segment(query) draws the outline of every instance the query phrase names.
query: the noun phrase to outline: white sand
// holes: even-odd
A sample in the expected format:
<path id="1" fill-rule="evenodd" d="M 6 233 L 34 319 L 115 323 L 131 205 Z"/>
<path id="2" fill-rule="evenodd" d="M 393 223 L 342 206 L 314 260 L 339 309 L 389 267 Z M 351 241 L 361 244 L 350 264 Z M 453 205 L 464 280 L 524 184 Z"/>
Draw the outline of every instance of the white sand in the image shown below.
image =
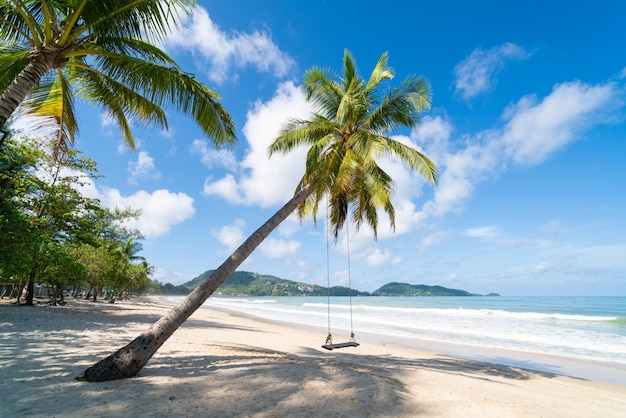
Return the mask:
<path id="1" fill-rule="evenodd" d="M 166 307 L 155 299 L 142 299 L 143 302 L 94 303 L 72 301 L 64 307 L 17 307 L 0 304 L 0 417 L 79 417 L 203 417 L 207 416 L 294 417 L 380 417 L 384 416 L 435 417 L 626 417 L 626 386 L 591 381 L 468 360 L 455 359 L 393 346 L 370 343 L 331 352 L 322 349 L 320 334 L 206 308 L 200 309 L 179 329 L 135 378 L 101 383 L 77 382 L 73 379 L 89 366 L 127 343 L 159 317 Z"/>

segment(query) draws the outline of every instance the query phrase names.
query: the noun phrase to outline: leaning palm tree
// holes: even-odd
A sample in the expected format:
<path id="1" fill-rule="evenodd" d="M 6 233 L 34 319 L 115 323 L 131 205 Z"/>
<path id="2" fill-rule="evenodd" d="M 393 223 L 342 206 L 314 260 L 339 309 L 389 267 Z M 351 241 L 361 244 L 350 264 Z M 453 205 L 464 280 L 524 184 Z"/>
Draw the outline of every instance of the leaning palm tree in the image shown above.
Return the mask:
<path id="1" fill-rule="evenodd" d="M 168 129 L 168 117 L 162 106 L 168 105 L 183 113 L 191 115 L 204 132 L 217 144 L 231 144 L 235 142 L 234 126 L 230 116 L 219 103 L 221 97 L 188 74 L 183 72 L 167 54 L 156 46 L 195 4 L 196 0 L 0 0 L 0 127 L 4 125 L 21 103 L 25 112 L 38 116 L 52 124 L 54 131 L 55 151 L 72 144 L 79 129 L 75 112 L 75 98 L 82 99 L 103 108 L 121 129 L 124 141 L 134 150 L 131 121 Z"/>
<path id="2" fill-rule="evenodd" d="M 315 112 L 310 120 L 292 120 L 270 146 L 270 155 L 276 152 L 286 152 L 300 145 L 310 145 L 305 172 L 293 198 L 256 231 L 220 266 L 202 283 L 189 294 L 183 302 L 164 315 L 147 330 L 126 346 L 86 370 L 76 379 L 88 381 L 103 381 L 135 376 L 158 349 L 191 314 L 196 311 L 277 226 L 296 210 L 302 216 L 315 212 L 321 200 L 327 197 L 333 214 L 330 218 L 336 235 L 345 221 L 349 206 L 353 211 L 352 219 L 359 225 L 365 220 L 377 232 L 377 209 L 381 208 L 389 214 L 393 227 L 394 214 L 390 199 L 393 188 L 393 181 L 376 163 L 376 158 L 395 155 L 430 181 L 436 180 L 436 166 L 421 153 L 389 137 L 388 133 L 398 126 L 414 126 L 419 120 L 419 113 L 430 106 L 430 91 L 428 83 L 420 77 L 409 77 L 396 88 L 380 93 L 381 83 L 393 77 L 393 70 L 387 66 L 387 54 L 382 55 L 367 82 L 360 78 L 353 57 L 346 51 L 344 58 L 344 73 L 342 79 L 330 71 L 314 68 L 305 73 L 303 85 Z"/>

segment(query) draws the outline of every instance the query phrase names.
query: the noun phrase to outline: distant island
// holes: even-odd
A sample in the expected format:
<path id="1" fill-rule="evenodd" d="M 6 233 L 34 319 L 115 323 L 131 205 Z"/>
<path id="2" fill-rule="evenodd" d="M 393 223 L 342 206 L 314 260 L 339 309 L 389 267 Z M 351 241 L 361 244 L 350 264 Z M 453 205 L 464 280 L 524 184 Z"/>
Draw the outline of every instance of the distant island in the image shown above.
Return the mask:
<path id="1" fill-rule="evenodd" d="M 414 296 L 418 297 L 435 296 L 484 296 L 463 290 L 446 288 L 442 286 L 416 285 L 405 283 L 392 282 L 384 285 L 372 293 L 340 286 L 326 287 L 288 280 L 269 275 L 243 271 L 235 271 L 215 293 L 219 295 L 232 296 L 328 296 L 383 296 Z M 161 294 L 178 295 L 187 294 L 207 278 L 214 270 L 209 270 L 182 285 L 176 286 L 169 284 L 161 285 Z M 501 296 L 496 293 L 491 293 L 485 296 Z"/>

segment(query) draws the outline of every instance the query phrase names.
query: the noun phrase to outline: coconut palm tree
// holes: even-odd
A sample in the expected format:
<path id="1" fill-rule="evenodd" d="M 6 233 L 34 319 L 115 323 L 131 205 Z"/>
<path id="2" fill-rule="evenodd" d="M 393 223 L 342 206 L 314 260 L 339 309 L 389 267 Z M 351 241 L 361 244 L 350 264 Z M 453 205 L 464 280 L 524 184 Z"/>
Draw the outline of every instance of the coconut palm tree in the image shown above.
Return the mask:
<path id="1" fill-rule="evenodd" d="M 168 129 L 168 117 L 162 106 L 168 105 L 193 117 L 202 130 L 217 144 L 231 144 L 235 142 L 234 126 L 230 116 L 219 103 L 220 96 L 183 71 L 167 54 L 153 44 L 163 39 L 166 34 L 181 21 L 182 16 L 190 11 L 196 0 L 0 0 L 0 127 L 4 125 L 21 103 L 26 112 L 40 116 L 54 127 L 55 149 L 73 144 L 78 128 L 75 112 L 75 99 L 79 98 L 103 108 L 121 129 L 124 141 L 134 150 L 134 140 L 130 129 L 131 121 Z"/>
<path id="2" fill-rule="evenodd" d="M 395 155 L 430 181 L 436 181 L 436 166 L 419 152 L 390 138 L 387 134 L 399 126 L 413 127 L 419 120 L 419 113 L 430 106 L 430 92 L 428 83 L 420 77 L 409 77 L 396 88 L 380 93 L 381 82 L 390 80 L 394 74 L 387 64 L 387 54 L 382 55 L 367 82 L 360 78 L 353 58 L 347 50 L 344 57 L 344 72 L 341 78 L 330 71 L 314 68 L 305 73 L 303 86 L 315 112 L 310 120 L 292 120 L 270 146 L 270 155 L 276 152 L 286 152 L 301 144 L 309 145 L 305 174 L 299 184 L 294 197 L 257 230 L 220 266 L 181 303 L 163 316 L 146 331 L 126 346 L 86 370 L 76 379 L 88 381 L 103 381 L 135 376 L 158 349 L 174 332 L 236 269 L 280 223 L 296 210 L 302 216 L 311 213 L 315 214 L 320 201 L 327 196 L 332 214 L 330 218 L 336 235 L 345 221 L 349 206 L 353 209 L 352 218 L 358 226 L 365 220 L 377 232 L 377 209 L 381 208 L 389 214 L 393 226 L 394 214 L 390 199 L 393 189 L 393 181 L 376 163 L 376 158 Z"/>
<path id="3" fill-rule="evenodd" d="M 142 244 L 135 239 L 135 237 L 131 237 L 126 240 L 114 242 L 111 247 L 111 250 L 115 256 L 119 263 L 117 269 L 117 280 L 121 279 L 125 281 L 125 283 L 122 287 L 120 282 L 116 283 L 114 292 L 110 296 L 109 302 L 114 303 L 118 297 L 124 294 L 136 278 L 134 274 L 129 274 L 132 265 L 143 263 L 147 263 L 144 257 L 137 255 L 143 248 Z"/>

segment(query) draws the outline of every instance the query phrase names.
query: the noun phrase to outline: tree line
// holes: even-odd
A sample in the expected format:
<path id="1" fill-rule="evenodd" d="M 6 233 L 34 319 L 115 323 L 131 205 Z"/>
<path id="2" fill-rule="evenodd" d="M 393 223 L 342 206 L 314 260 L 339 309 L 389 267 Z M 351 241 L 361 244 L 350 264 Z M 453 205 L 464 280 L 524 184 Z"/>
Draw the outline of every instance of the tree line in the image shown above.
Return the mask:
<path id="1" fill-rule="evenodd" d="M 157 284 L 149 278 L 154 268 L 139 254 L 142 248 L 140 232 L 124 226 L 125 222 L 139 215 L 139 211 L 128 209 L 110 210 L 102 207 L 99 201 L 85 196 L 80 190 L 81 186 L 97 177 L 96 162 L 83 156 L 75 149 L 65 149 L 54 157 L 35 139 L 15 141 L 9 137 L 0 147 L 0 297 L 15 297 L 18 303 L 32 305 L 37 297 L 52 304 L 63 303 L 66 296 L 85 297 L 95 301 L 100 296 L 112 302 L 133 292 L 148 291 Z"/>

